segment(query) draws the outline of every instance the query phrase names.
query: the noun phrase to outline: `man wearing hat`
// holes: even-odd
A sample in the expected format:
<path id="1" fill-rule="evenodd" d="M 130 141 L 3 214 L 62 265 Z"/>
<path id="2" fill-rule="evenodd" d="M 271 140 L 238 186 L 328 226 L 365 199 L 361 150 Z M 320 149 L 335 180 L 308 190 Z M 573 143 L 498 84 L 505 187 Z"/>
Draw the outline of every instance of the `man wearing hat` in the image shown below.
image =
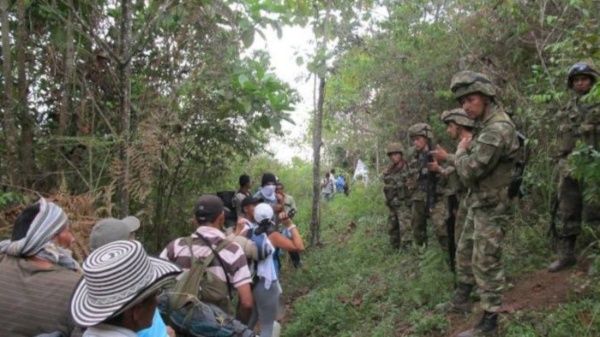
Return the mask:
<path id="1" fill-rule="evenodd" d="M 94 225 L 90 234 L 90 249 L 93 251 L 100 247 L 115 241 L 124 240 L 135 240 L 135 232 L 140 228 L 140 222 L 138 218 L 133 216 L 128 216 L 122 219 L 110 218 L 106 218 L 99 221 Z M 175 332 L 165 324 L 158 310 L 155 311 L 151 327 L 137 332 L 138 337 L 157 337 L 174 336 Z"/>
<path id="2" fill-rule="evenodd" d="M 76 323 L 83 327 L 88 327 L 83 337 L 135 337 L 137 331 L 150 327 L 157 305 L 157 296 L 160 289 L 168 283 L 173 281 L 181 271 L 176 265 L 160 259 L 148 257 L 140 242 L 131 240 L 119 240 L 102 246 L 92 252 L 85 261 L 83 265 L 84 276 L 76 287 L 71 299 L 71 313 Z"/>
<path id="3" fill-rule="evenodd" d="M 410 210 L 408 209 L 409 201 L 406 182 L 408 171 L 407 162 L 403 159 L 404 150 L 401 143 L 393 142 L 387 145 L 387 154 L 390 161 L 390 164 L 384 172 L 382 177 L 384 185 L 383 189 L 386 201 L 386 205 L 390 212 L 388 216 L 388 231 L 392 248 L 397 249 L 410 247 L 412 239 L 412 233 L 410 225 Z"/>
<path id="4" fill-rule="evenodd" d="M 599 79 L 600 75 L 589 62 L 578 62 L 569 69 L 567 77 L 567 86 L 574 95 L 565 108 L 557 114 L 558 133 L 557 137 L 559 148 L 556 157 L 557 161 L 555 177 L 555 183 L 557 187 L 555 226 L 553 233 L 558 242 L 558 259 L 548 266 L 549 272 L 556 272 L 572 266 L 576 263 L 575 245 L 577 236 L 581 233 L 581 227 L 582 221 L 594 227 L 600 226 L 600 205 L 590 202 L 583 197 L 586 188 L 585 182 L 579 181 L 573 176 L 568 164 L 568 157 L 573 151 L 577 142 L 580 141 L 596 150 L 600 150 L 600 103 L 596 100 L 590 99 L 588 94 Z"/>
<path id="5" fill-rule="evenodd" d="M 468 212 L 462 233 L 472 232 L 474 235 L 462 235 L 458 243 L 457 260 L 457 280 L 466 287 L 456 289 L 455 296 L 467 297 L 476 284 L 481 296 L 481 307 L 485 311 L 480 321 L 474 328 L 460 333 L 458 337 L 491 336 L 496 334 L 498 316 L 502 303 L 502 294 L 505 284 L 502 250 L 505 228 L 510 220 L 511 204 L 508 189 L 512 179 L 512 173 L 520 146 L 514 123 L 501 107 L 495 102 L 496 90 L 490 79 L 486 75 L 471 71 L 461 71 L 454 75 L 451 81 L 451 91 L 470 119 L 474 120 L 480 126 L 472 138 L 465 138 L 461 140 L 453 157 L 440 149 L 435 150 L 435 156 L 438 161 L 453 160 L 457 173 L 469 189 Z"/>
<path id="6" fill-rule="evenodd" d="M 68 336 L 75 330 L 75 324 L 69 314 L 69 298 L 81 276 L 79 264 L 74 261 L 68 248 L 75 239 L 70 231 L 67 214 L 56 204 L 42 198 L 37 202 L 24 208 L 15 221 L 10 240 L 0 241 L 0 315 L 0 336 L 27 337 L 53 333 Z"/>
<path id="7" fill-rule="evenodd" d="M 258 199 L 262 199 L 266 204 L 273 205 L 277 204 L 276 191 L 276 187 L 277 179 L 274 174 L 269 172 L 265 172 L 262 177 L 261 182 L 261 186 L 258 192 L 253 196 Z"/>
<path id="8" fill-rule="evenodd" d="M 432 144 L 434 135 L 431 126 L 425 123 L 417 123 L 408 128 L 408 132 L 414 148 L 414 153 L 410 158 L 408 162 L 409 178 L 407 179 L 409 191 L 411 196 L 411 226 L 415 243 L 419 246 L 427 244 L 427 221 L 428 217 L 433 226 L 434 232 L 442 249 L 447 251 L 447 245 L 448 237 L 444 222 L 445 214 L 445 205 L 442 201 L 443 195 L 439 186 L 441 183 L 441 177 L 438 173 L 429 171 L 427 164 L 431 161 L 429 153 L 433 148 Z"/>
<path id="9" fill-rule="evenodd" d="M 228 242 L 220 252 L 216 250 L 226 238 L 223 231 L 225 216 L 223 203 L 220 198 L 214 195 L 206 194 L 199 197 L 194 213 L 196 222 L 198 226 L 196 230 L 191 236 L 191 246 L 186 242 L 187 238 L 179 238 L 170 242 L 160 255 L 163 259 L 173 262 L 182 268 L 187 269 L 191 267 L 191 255 L 192 251 L 195 258 L 201 261 L 205 258 L 214 254 L 216 257 L 206 270 L 214 275 L 209 284 L 205 284 L 200 291 L 200 298 L 219 307 L 229 314 L 233 314 L 231 292 L 232 288 L 236 289 L 238 294 L 240 307 L 239 320 L 246 323 L 253 307 L 253 300 L 250 286 L 251 276 L 243 250 L 238 243 Z"/>

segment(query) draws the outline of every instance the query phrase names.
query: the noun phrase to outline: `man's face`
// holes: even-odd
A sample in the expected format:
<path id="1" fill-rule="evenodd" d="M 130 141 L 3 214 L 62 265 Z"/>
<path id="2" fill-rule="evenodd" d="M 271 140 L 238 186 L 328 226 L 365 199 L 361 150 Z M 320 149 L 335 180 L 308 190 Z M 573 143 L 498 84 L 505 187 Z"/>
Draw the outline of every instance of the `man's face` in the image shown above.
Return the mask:
<path id="1" fill-rule="evenodd" d="M 456 140 L 459 138 L 459 128 L 457 124 L 453 122 L 449 122 L 448 121 L 446 130 L 451 139 Z"/>
<path id="2" fill-rule="evenodd" d="M 131 313 L 134 324 L 138 330 L 147 328 L 151 326 L 156 308 L 158 303 L 157 299 L 158 293 L 157 291 L 149 296 L 140 303 L 136 305 L 131 309 Z"/>
<path id="3" fill-rule="evenodd" d="M 70 230 L 70 227 L 67 225 L 65 225 L 61 232 L 56 235 L 54 239 L 55 243 L 59 246 L 66 249 L 70 248 L 70 247 L 75 240 L 74 236 Z"/>
<path id="4" fill-rule="evenodd" d="M 254 217 L 255 204 L 249 204 L 251 205 L 246 205 L 244 208 L 244 213 L 248 218 L 249 219 L 253 219 Z"/>
<path id="5" fill-rule="evenodd" d="M 390 160 L 393 164 L 397 164 L 401 162 L 402 158 L 402 153 L 396 152 L 389 154 L 388 156 Z"/>
<path id="6" fill-rule="evenodd" d="M 581 74 L 579 75 L 575 75 L 572 80 L 572 85 L 573 89 L 576 93 L 580 95 L 584 95 L 586 94 L 591 90 L 592 86 L 592 79 L 587 75 Z"/>
<path id="7" fill-rule="evenodd" d="M 276 193 L 284 193 L 284 189 L 283 185 L 277 185 L 276 188 Z"/>
<path id="8" fill-rule="evenodd" d="M 423 136 L 415 136 L 411 138 L 414 146 L 417 151 L 421 151 L 425 149 L 427 145 L 427 138 Z"/>
<path id="9" fill-rule="evenodd" d="M 467 114 L 470 119 L 475 120 L 482 116 L 486 108 L 487 104 L 487 99 L 485 96 L 478 93 L 473 93 L 460 98 L 459 102 Z"/>

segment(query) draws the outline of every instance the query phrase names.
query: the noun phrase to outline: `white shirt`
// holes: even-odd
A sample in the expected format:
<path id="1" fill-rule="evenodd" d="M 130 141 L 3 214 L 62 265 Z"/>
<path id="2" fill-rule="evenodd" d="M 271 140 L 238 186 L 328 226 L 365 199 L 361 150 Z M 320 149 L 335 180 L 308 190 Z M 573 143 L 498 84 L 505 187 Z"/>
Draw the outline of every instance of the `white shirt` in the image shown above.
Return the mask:
<path id="1" fill-rule="evenodd" d="M 101 323 L 97 325 L 89 328 L 88 328 L 83 335 L 83 337 L 137 337 L 137 334 L 135 332 L 125 328 L 107 324 Z"/>

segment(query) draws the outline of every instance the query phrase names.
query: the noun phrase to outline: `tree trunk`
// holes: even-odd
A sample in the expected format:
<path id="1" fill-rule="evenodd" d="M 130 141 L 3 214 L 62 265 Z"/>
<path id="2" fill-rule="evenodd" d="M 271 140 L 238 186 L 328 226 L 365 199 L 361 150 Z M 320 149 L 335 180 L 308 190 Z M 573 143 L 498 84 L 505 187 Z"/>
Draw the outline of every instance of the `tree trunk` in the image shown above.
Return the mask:
<path id="1" fill-rule="evenodd" d="M 121 216 L 126 216 L 129 212 L 129 206 L 130 162 L 130 158 L 128 149 L 130 144 L 131 97 L 131 63 L 130 56 L 132 25 L 132 17 L 130 0 L 121 0 L 121 11 L 122 15 L 120 31 L 120 69 L 119 73 L 121 88 L 121 145 L 120 154 L 122 165 L 122 174 L 120 175 L 119 194 L 119 209 Z"/>
<path id="2" fill-rule="evenodd" d="M 70 132 L 72 111 L 72 97 L 74 81 L 74 72 L 75 68 L 74 59 L 74 49 L 73 20 L 72 13 L 70 10 L 69 12 L 66 25 L 66 43 L 64 53 L 64 63 L 63 67 L 64 71 L 62 96 L 61 97 L 61 103 L 59 113 L 59 125 L 58 134 L 61 136 L 75 135 Z M 72 7 L 72 0 L 70 0 L 70 4 Z"/>
<path id="3" fill-rule="evenodd" d="M 17 115 L 19 116 L 21 124 L 21 138 L 19 146 L 20 158 L 19 157 L 20 167 L 21 183 L 27 186 L 31 185 L 33 181 L 33 174 L 35 166 L 33 147 L 35 122 L 35 118 L 29 108 L 28 101 L 27 57 L 26 52 L 28 45 L 28 21 L 25 14 L 26 10 L 26 0 L 17 0 L 17 15 L 18 23 L 15 44 L 17 63 L 17 69 L 18 83 L 17 81 L 18 94 L 16 98 L 16 103 Z"/>
<path id="4" fill-rule="evenodd" d="M 313 130 L 313 194 L 312 209 L 310 229 L 310 241 L 311 245 L 320 245 L 320 188 L 321 190 L 320 181 L 320 152 L 322 144 L 322 129 L 323 109 L 325 94 L 325 78 L 321 76 L 319 79 L 319 87 L 318 92 L 317 107 L 315 110 Z"/>
<path id="5" fill-rule="evenodd" d="M 15 109 L 15 100 L 13 96 L 12 58 L 11 52 L 12 50 L 10 43 L 10 28 L 8 16 L 10 4 L 10 0 L 0 0 L 0 23 L 2 27 L 2 48 L 3 64 L 4 90 L 4 109 L 3 128 L 5 135 L 6 159 L 6 166 L 8 179 L 10 184 L 16 185 L 20 184 L 17 155 L 17 144 L 18 130 L 16 126 Z"/>

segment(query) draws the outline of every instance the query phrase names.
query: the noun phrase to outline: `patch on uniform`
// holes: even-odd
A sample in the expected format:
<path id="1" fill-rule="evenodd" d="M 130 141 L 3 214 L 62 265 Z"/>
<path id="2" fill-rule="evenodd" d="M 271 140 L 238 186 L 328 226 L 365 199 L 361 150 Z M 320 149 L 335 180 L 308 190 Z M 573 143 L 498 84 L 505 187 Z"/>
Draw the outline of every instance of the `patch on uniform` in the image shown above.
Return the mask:
<path id="1" fill-rule="evenodd" d="M 485 133 L 481 133 L 477 139 L 477 142 L 496 147 L 499 147 L 502 143 L 502 136 L 499 134 L 495 132 L 483 132 Z"/>

